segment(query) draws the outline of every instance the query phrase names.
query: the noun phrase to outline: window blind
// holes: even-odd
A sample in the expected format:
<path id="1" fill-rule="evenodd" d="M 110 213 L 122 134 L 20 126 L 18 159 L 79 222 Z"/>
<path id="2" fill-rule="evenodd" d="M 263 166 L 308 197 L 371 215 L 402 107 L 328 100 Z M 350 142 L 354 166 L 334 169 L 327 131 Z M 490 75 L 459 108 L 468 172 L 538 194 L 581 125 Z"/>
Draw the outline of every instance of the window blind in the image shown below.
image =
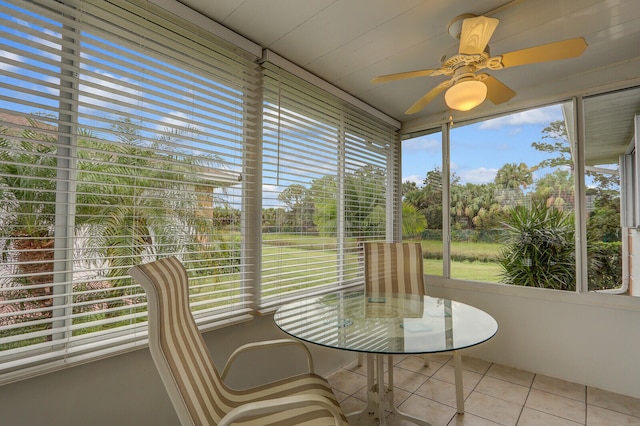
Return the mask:
<path id="1" fill-rule="evenodd" d="M 248 318 L 254 300 L 244 272 L 255 262 L 242 254 L 243 181 L 255 174 L 243 159 L 244 152 L 254 150 L 260 107 L 256 102 L 261 77 L 256 58 L 147 2 L 139 1 L 40 1 L 0 0 L 0 66 L 2 73 L 0 100 L 0 239 L 3 257 L 0 266 L 0 382 L 27 370 L 49 368 L 135 346 L 145 339 L 146 303 L 143 290 L 126 274 L 131 265 L 176 253 L 189 270 L 192 310 L 204 328 Z"/>
<path id="2" fill-rule="evenodd" d="M 362 246 L 363 241 L 385 240 L 392 217 L 386 214 L 395 201 L 395 191 L 388 181 L 398 166 L 398 153 L 394 128 L 279 67 L 268 62 L 263 65 L 263 210 L 261 308 L 267 310 L 280 303 L 307 295 L 363 283 Z"/>

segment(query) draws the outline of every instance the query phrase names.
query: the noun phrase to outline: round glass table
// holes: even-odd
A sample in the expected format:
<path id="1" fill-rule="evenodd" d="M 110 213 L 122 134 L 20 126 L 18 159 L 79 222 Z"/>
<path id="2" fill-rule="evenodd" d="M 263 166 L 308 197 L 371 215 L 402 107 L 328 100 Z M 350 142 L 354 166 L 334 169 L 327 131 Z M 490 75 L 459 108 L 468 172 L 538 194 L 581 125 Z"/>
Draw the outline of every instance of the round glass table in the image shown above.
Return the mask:
<path id="1" fill-rule="evenodd" d="M 333 348 L 370 354 L 367 364 L 368 390 L 368 404 L 361 413 L 377 415 L 381 424 L 385 424 L 385 409 L 418 424 L 429 425 L 427 421 L 410 416 L 398 410 L 393 403 L 393 368 L 388 368 L 387 385 L 384 379 L 384 355 L 403 354 L 423 354 L 453 351 L 456 374 L 456 388 L 459 412 L 464 412 L 462 393 L 461 360 L 459 350 L 475 346 L 492 338 L 498 330 L 498 323 L 487 313 L 474 307 L 452 300 L 409 294 L 369 293 L 362 291 L 343 291 L 309 298 L 282 305 L 274 315 L 275 324 L 286 333 L 298 339 L 311 343 Z"/>

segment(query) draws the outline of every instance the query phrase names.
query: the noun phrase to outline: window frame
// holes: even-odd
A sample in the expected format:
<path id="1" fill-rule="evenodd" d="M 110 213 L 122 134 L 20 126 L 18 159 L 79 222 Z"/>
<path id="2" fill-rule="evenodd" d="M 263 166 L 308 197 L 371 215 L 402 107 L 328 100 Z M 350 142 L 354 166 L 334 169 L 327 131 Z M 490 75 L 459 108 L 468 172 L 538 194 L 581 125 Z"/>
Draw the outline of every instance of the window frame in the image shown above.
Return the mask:
<path id="1" fill-rule="evenodd" d="M 55 302 L 53 323 L 60 342 L 70 341 L 73 324 L 70 314 L 73 304 L 74 225 L 77 208 L 75 199 L 78 189 L 78 128 L 82 127 L 80 123 L 81 80 L 76 68 L 83 61 L 81 44 L 83 25 L 72 18 L 75 12 L 82 13 L 94 7 L 104 7 L 104 13 L 90 17 L 94 23 L 102 21 L 118 21 L 124 32 L 129 24 L 114 14 L 121 8 L 128 13 L 138 14 L 137 23 L 142 34 L 145 30 L 187 32 L 193 37 L 192 42 L 204 49 L 223 46 L 253 64 L 255 74 L 261 75 L 255 47 L 215 25 L 212 32 L 203 29 L 213 22 L 203 23 L 200 15 L 172 4 L 158 5 L 140 0 L 66 0 L 48 10 L 47 19 L 64 21 L 65 53 L 60 61 L 66 61 L 60 72 L 59 94 L 50 98 L 58 101 L 59 125 L 54 133 L 59 137 L 55 145 L 58 150 L 55 227 L 58 232 L 54 236 L 56 247 L 54 292 L 52 296 Z M 261 229 L 263 180 L 262 175 L 262 109 L 263 81 L 247 78 L 242 88 L 247 91 L 243 113 L 241 166 L 242 206 L 239 213 L 241 226 L 240 271 L 244 294 L 249 307 L 231 315 L 211 313 L 193 313 L 202 331 L 251 320 L 256 313 L 273 311 L 282 300 L 268 306 L 261 306 L 260 298 L 262 242 Z M 336 108 L 334 117 L 340 124 L 342 132 L 335 137 L 339 147 L 337 159 L 344 169 L 348 150 L 360 143 L 347 137 L 350 128 L 356 135 L 367 135 L 384 140 L 380 148 L 386 162 L 386 185 L 392 188 L 385 194 L 386 234 L 375 238 L 397 240 L 399 189 L 398 181 L 399 171 L 399 140 L 397 134 L 401 124 L 272 53 L 257 51 L 275 62 L 278 67 L 291 71 L 295 78 L 309 85 L 309 91 L 326 98 Z M 0 385 L 33 376 L 143 347 L 146 343 L 146 322 L 124 326 L 113 331 L 97 332 L 84 339 L 83 345 L 54 344 L 55 350 L 46 348 L 39 350 L 28 345 L 9 355 L 0 352 Z M 349 285 L 360 285 L 362 280 L 353 277 L 345 282 L 342 278 L 320 290 L 326 292 Z M 38 3 L 8 0 L 8 4 L 28 7 L 35 14 L 38 10 Z M 345 260 L 344 231 L 339 231 L 340 259 Z M 297 298 L 311 293 L 303 292 L 292 296 Z M 64 19 L 58 18 L 65 8 L 67 12 Z M 143 312 L 135 315 L 142 318 L 147 314 Z M 360 161 L 356 153 L 355 164 Z"/>

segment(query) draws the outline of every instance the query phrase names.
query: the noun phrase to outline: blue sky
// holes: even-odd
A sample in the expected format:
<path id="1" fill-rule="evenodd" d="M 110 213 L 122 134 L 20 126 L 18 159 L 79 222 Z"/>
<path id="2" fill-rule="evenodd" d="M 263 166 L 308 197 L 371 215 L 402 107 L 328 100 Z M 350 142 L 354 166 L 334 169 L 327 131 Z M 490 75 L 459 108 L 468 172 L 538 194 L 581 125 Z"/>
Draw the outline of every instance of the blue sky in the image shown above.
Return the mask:
<path id="1" fill-rule="evenodd" d="M 466 126 L 454 126 L 451 133 L 451 168 L 463 183 L 473 183 L 478 184 L 492 182 L 498 169 L 504 164 L 524 162 L 530 167 L 551 156 L 550 154 L 537 151 L 530 146 L 533 141 L 542 141 L 542 131 L 550 122 L 564 119 L 560 105 L 554 105 L 514 114 Z M 437 133 L 403 141 L 402 170 L 403 182 L 409 180 L 421 185 L 427 171 L 441 165 L 441 133 Z M 535 179 L 548 172 L 543 170 L 533 175 Z"/>

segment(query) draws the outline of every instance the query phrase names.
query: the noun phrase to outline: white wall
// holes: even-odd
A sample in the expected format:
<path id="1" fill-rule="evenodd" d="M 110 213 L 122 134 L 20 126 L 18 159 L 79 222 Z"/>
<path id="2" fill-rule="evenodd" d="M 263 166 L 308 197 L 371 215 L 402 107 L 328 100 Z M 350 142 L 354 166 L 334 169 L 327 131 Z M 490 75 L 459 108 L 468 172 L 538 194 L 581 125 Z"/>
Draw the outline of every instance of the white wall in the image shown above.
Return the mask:
<path id="1" fill-rule="evenodd" d="M 640 297 L 640 229 L 629 229 L 629 236 L 630 240 L 629 249 L 629 264 L 631 277 L 629 285 L 631 290 L 630 293 L 633 296 Z"/>
<path id="2" fill-rule="evenodd" d="M 493 339 L 475 348 L 470 349 L 466 354 L 517 368 L 640 398 L 640 369 L 637 364 L 640 354 L 640 298 L 621 295 L 595 294 L 581 294 L 534 288 L 451 280 L 427 276 L 427 294 L 432 296 L 450 298 L 475 306 L 491 314 L 499 324 L 498 333 Z"/>
<path id="3" fill-rule="evenodd" d="M 114 426 L 147 426 L 178 426 L 178 421 L 154 366 L 148 348 L 135 351 L 10 384 L 0 387 L 0 425 L 15 426 L 45 425 L 50 426 Z M 242 344 L 253 341 L 286 337 L 274 324 L 272 316 L 264 316 L 244 323 L 205 333 L 205 339 L 211 351 L 218 369 L 221 370 L 228 356 L 234 349 Z M 274 379 L 293 371 L 303 371 L 306 365 L 304 357 L 287 349 L 273 353 L 258 353 L 251 357 L 239 358 L 236 373 L 229 376 L 229 383 L 237 387 L 249 386 L 262 380 Z M 317 373 L 326 374 L 355 359 L 355 354 L 310 345 Z"/>
<path id="4" fill-rule="evenodd" d="M 483 359 L 640 398 L 640 370 L 637 365 L 640 354 L 640 298 L 605 294 L 579 294 L 541 289 L 452 280 L 429 276 L 426 280 L 428 293 L 433 296 L 450 298 L 479 307 L 495 317 L 499 325 L 498 333 L 493 339 L 464 353 Z M 155 369 L 147 348 L 121 355 L 10 384 L 0 387 L 0 424 L 13 426 L 50 425 L 84 426 L 177 425 L 177 419 Z M 206 333 L 205 338 L 220 369 L 231 351 L 245 342 L 283 337 L 270 315 L 247 322 Z M 229 376 L 230 382 L 238 387 L 249 386 L 257 381 L 271 379 L 295 369 L 304 369 L 303 358 L 293 353 L 278 352 L 269 356 L 262 353 L 247 359 L 239 359 L 237 374 Z M 355 359 L 355 354 L 310 345 L 318 373 L 326 374 Z"/>

